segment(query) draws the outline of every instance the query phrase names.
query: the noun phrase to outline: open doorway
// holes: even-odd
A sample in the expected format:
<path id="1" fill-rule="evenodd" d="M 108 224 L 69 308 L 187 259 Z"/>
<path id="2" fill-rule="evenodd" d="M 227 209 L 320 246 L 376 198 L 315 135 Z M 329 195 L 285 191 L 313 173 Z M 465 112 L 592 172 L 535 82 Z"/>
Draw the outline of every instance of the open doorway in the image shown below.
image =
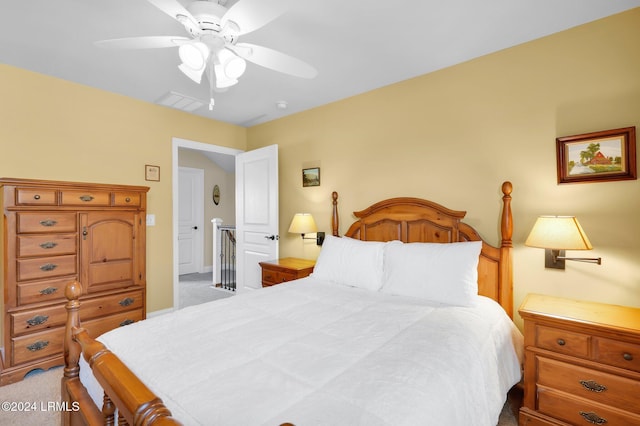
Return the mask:
<path id="1" fill-rule="evenodd" d="M 172 149 L 173 197 L 173 235 L 179 237 L 174 241 L 173 260 L 173 290 L 174 310 L 199 301 L 205 302 L 211 297 L 204 287 L 205 282 L 212 283 L 213 233 L 213 225 L 211 221 L 214 217 L 223 219 L 225 225 L 235 225 L 235 156 L 243 151 L 173 137 Z M 202 211 L 200 222 L 189 224 L 181 224 L 179 218 L 192 209 L 184 206 L 185 199 L 199 196 L 200 193 L 202 197 L 193 204 Z M 195 173 L 195 180 L 201 180 L 202 189 L 193 190 L 184 188 L 198 188 L 199 183 L 185 185 L 180 183 L 181 169 L 202 170 L 201 177 L 196 176 L 200 173 Z M 184 228 L 191 227 L 191 234 L 194 238 L 187 243 L 179 235 L 186 235 Z M 181 295 L 180 272 L 187 273 L 182 276 L 187 285 Z M 219 198 L 214 200 L 213 193 L 216 185 Z M 186 197 L 180 192 L 194 192 Z"/>

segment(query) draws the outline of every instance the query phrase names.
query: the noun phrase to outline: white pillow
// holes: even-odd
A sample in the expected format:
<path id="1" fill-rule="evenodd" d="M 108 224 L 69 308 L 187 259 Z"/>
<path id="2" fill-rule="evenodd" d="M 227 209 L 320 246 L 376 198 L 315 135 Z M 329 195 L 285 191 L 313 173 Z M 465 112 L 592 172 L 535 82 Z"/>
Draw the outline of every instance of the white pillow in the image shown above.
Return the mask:
<path id="1" fill-rule="evenodd" d="M 478 286 L 477 281 L 478 277 L 477 268 L 482 245 L 481 241 L 455 243 L 422 243 L 388 244 L 384 250 L 384 282 L 380 292 L 415 297 L 446 304 L 460 306 L 472 306 L 477 298 Z"/>
<path id="2" fill-rule="evenodd" d="M 383 248 L 385 243 L 380 242 L 364 241 L 343 237 L 326 236 L 313 271 L 312 276 L 319 279 L 337 283 L 371 290 L 378 291 L 382 285 L 383 275 Z"/>

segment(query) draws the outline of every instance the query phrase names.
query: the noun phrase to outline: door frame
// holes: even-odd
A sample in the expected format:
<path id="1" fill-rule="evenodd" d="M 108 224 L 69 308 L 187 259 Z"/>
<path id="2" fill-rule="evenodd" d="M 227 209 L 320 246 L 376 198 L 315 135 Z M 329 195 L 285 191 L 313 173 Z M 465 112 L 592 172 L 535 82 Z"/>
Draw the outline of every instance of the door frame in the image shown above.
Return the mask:
<path id="1" fill-rule="evenodd" d="M 236 149 L 214 145 L 204 143 L 175 137 L 172 137 L 172 207 L 173 263 L 173 310 L 179 309 L 179 269 L 178 246 L 178 195 L 179 155 L 179 148 L 184 148 L 208 152 L 212 152 L 234 156 L 245 151 Z"/>

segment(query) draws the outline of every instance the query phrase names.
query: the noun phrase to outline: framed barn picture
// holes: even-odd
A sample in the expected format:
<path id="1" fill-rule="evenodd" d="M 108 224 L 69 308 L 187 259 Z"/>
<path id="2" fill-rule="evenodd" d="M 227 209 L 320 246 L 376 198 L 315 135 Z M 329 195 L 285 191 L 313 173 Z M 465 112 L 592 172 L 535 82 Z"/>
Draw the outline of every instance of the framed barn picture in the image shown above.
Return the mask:
<path id="1" fill-rule="evenodd" d="M 557 176 L 559 184 L 610 181 L 637 179 L 636 162 L 636 141 L 635 126 L 578 135 L 556 138 L 557 164 Z"/>

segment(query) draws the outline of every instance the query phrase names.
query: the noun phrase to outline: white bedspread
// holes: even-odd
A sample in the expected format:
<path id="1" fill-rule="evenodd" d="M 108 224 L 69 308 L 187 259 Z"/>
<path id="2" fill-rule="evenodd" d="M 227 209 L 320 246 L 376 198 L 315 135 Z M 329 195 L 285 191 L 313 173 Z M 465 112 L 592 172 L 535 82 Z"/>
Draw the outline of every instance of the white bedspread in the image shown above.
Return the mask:
<path id="1" fill-rule="evenodd" d="M 522 345 L 522 336 L 500 306 L 488 298 L 480 297 L 475 308 L 457 308 L 431 304 L 422 300 L 395 296 L 324 282 L 308 278 L 192 307 L 137 323 L 107 333 L 99 339 L 123 360 L 164 402 L 175 418 L 187 425 L 277 425 L 288 421 L 298 426 L 321 425 L 394 425 L 495 426 L 509 388 L 520 379 L 519 349 Z M 82 380 L 101 404 L 101 393 L 87 366 L 82 364 Z"/>

